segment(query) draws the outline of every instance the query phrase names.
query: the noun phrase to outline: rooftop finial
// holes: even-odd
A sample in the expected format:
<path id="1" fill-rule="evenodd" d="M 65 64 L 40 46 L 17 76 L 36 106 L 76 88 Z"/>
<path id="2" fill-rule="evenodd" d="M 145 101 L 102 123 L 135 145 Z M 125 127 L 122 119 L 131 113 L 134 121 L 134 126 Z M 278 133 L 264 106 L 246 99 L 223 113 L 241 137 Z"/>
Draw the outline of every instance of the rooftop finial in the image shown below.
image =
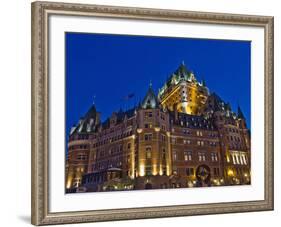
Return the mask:
<path id="1" fill-rule="evenodd" d="M 152 85 L 152 81 L 150 80 L 149 86 L 151 89 Z"/>
<path id="2" fill-rule="evenodd" d="M 94 95 L 93 98 L 93 104 L 95 104 L 96 95 Z"/>
<path id="3" fill-rule="evenodd" d="M 185 65 L 184 60 L 182 60 L 182 65 Z"/>

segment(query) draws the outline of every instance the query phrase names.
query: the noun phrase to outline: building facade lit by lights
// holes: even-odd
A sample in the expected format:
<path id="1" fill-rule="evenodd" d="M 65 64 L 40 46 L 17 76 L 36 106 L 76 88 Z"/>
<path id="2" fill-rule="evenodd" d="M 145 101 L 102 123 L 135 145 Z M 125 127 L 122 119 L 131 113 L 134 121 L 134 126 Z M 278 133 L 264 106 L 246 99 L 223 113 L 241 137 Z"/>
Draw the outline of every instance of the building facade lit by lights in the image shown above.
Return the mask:
<path id="1" fill-rule="evenodd" d="M 182 63 L 166 82 L 156 95 L 150 85 L 146 94 L 139 105 L 129 110 L 113 112 L 111 116 L 102 123 L 100 119 L 100 113 L 93 104 L 86 114 L 71 130 L 68 142 L 68 150 L 66 168 L 66 192 L 79 192 L 148 189 L 195 187 L 250 184 L 251 180 L 250 162 L 251 158 L 250 149 L 250 132 L 247 127 L 245 118 L 239 106 L 237 113 L 232 110 L 230 104 L 225 102 L 216 93 L 210 93 L 204 81 L 199 82 L 191 71 Z"/>

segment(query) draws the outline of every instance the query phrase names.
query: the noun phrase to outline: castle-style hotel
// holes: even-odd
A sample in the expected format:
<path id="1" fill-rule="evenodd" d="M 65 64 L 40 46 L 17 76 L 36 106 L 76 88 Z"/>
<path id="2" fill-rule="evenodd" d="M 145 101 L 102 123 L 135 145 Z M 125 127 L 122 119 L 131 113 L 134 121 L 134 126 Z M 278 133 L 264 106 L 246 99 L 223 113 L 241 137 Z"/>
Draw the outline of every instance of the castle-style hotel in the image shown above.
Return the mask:
<path id="1" fill-rule="evenodd" d="M 178 188 L 216 186 L 225 185 L 237 185 L 250 184 L 251 179 L 250 162 L 251 158 L 250 145 L 250 132 L 247 127 L 245 118 L 240 108 L 236 111 L 232 110 L 230 104 L 225 102 L 216 93 L 210 93 L 204 81 L 198 81 L 193 73 L 182 63 L 166 82 L 156 95 L 150 85 L 141 103 L 133 108 L 125 111 L 120 110 L 114 113 L 105 121 L 101 122 L 100 113 L 93 104 L 89 110 L 71 130 L 68 139 L 68 147 L 66 167 L 66 193 L 81 192 L 90 192 L 153 189 Z"/>

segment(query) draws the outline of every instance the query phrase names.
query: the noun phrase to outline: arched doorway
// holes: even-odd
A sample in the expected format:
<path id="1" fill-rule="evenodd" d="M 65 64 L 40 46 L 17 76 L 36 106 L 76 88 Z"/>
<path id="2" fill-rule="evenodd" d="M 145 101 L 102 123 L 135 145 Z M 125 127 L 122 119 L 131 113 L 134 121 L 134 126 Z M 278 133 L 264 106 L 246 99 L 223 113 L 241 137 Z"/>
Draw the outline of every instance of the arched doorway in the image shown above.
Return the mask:
<path id="1" fill-rule="evenodd" d="M 199 187 L 204 186 L 209 186 L 210 184 L 211 174 L 210 167 L 204 164 L 203 165 L 199 165 L 196 170 L 196 177 L 198 184 Z"/>

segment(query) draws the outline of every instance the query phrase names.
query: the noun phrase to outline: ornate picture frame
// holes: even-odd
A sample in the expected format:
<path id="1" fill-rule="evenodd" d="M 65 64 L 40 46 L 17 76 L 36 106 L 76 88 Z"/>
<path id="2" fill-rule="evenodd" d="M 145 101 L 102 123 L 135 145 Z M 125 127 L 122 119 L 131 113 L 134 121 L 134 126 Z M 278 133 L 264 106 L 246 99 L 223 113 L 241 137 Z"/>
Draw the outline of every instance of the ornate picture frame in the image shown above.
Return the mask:
<path id="1" fill-rule="evenodd" d="M 46 2 L 34 2 L 32 5 L 32 203 L 32 224 L 39 225 L 108 221 L 131 219 L 154 218 L 225 213 L 259 211 L 273 210 L 274 201 L 273 184 L 273 72 L 273 17 L 265 16 L 240 15 L 220 13 L 198 12 L 140 8 L 130 8 L 124 7 L 92 5 Z M 172 205 L 109 209 L 54 212 L 50 211 L 50 170 L 50 104 L 50 70 L 51 70 L 49 50 L 50 41 L 49 37 L 50 21 L 50 15 L 108 18 L 115 19 L 131 20 L 152 21 L 214 25 L 239 26 L 247 28 L 260 28 L 264 30 L 264 80 L 264 148 L 260 148 L 264 158 L 264 199 L 260 200 L 208 203 L 204 203 L 180 205 Z"/>

